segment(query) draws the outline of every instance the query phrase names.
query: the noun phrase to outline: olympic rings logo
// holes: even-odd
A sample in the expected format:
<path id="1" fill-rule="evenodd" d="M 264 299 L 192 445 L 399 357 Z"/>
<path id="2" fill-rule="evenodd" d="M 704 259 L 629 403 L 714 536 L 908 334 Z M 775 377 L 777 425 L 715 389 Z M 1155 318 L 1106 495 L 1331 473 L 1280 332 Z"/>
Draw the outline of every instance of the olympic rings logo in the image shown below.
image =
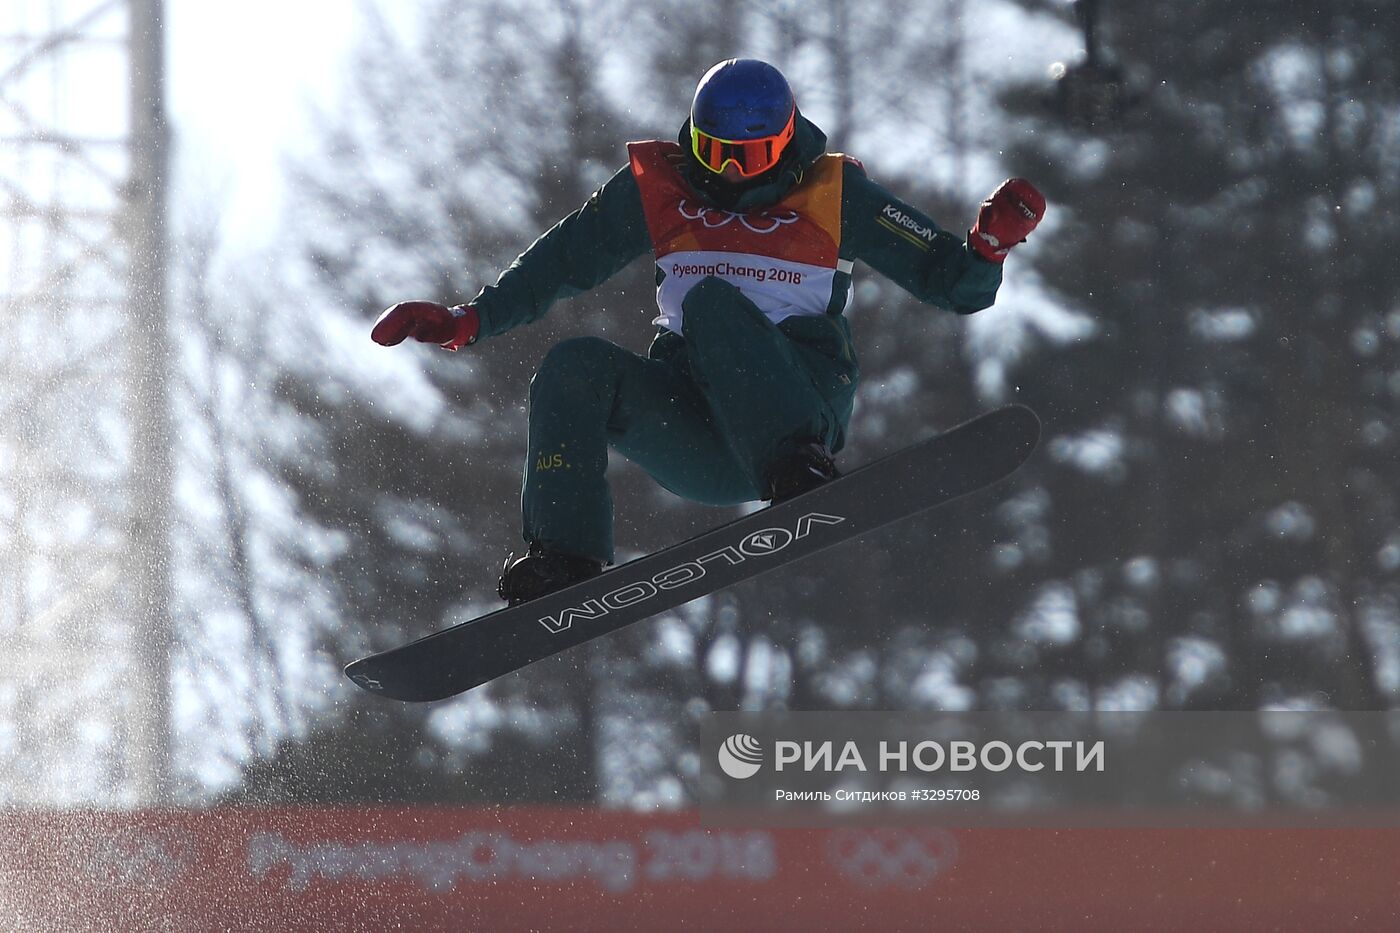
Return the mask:
<path id="1" fill-rule="evenodd" d="M 688 199 L 682 199 L 678 206 L 679 213 L 688 220 L 700 220 L 706 228 L 715 229 L 728 225 L 737 219 L 743 226 L 753 233 L 764 235 L 772 233 L 781 227 L 797 222 L 801 216 L 794 211 L 764 212 L 753 214 L 743 214 L 722 210 L 704 205 L 692 205 Z"/>
<path id="2" fill-rule="evenodd" d="M 826 849 L 827 860 L 844 877 L 864 887 L 894 887 L 910 889 L 923 888 L 935 878 L 950 869 L 957 857 L 956 838 L 946 830 L 935 828 L 915 830 L 876 828 L 874 829 L 835 829 L 828 837 Z"/>

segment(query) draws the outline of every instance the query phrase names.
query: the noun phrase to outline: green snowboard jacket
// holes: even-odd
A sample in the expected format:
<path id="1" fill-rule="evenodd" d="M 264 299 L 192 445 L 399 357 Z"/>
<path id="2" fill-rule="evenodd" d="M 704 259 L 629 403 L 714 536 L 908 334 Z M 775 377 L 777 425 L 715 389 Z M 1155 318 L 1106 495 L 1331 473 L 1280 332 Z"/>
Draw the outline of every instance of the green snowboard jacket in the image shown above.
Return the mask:
<path id="1" fill-rule="evenodd" d="M 640 189 L 629 166 L 623 168 L 596 191 L 582 207 L 565 217 L 529 246 L 493 284 L 484 288 L 473 301 L 481 317 L 480 338 L 490 337 L 543 316 L 555 302 L 598 286 L 638 258 L 653 252 Z M 863 262 L 900 286 L 920 301 L 965 314 L 991 306 L 1002 279 L 1002 265 L 982 260 L 966 245 L 965 238 L 943 230 L 931 219 L 869 179 L 860 164 L 851 159 L 843 165 L 840 259 Z M 840 356 L 855 363 L 848 324 L 838 309 L 833 329 L 830 318 L 788 318 L 779 325 L 789 337 L 834 357 Z M 740 212 L 758 210 L 781 201 L 803 175 L 802 171 L 787 173 L 775 182 L 747 192 L 733 209 Z M 795 140 L 800 168 L 810 167 L 826 150 L 826 134 L 800 115 Z M 661 330 L 651 351 L 653 358 L 670 356 L 681 336 Z M 850 290 L 850 275 L 841 274 L 836 287 Z M 688 123 L 679 134 L 683 146 L 688 139 Z M 832 308 L 844 309 L 845 300 L 833 300 Z M 697 199 L 709 200 L 698 190 Z"/>

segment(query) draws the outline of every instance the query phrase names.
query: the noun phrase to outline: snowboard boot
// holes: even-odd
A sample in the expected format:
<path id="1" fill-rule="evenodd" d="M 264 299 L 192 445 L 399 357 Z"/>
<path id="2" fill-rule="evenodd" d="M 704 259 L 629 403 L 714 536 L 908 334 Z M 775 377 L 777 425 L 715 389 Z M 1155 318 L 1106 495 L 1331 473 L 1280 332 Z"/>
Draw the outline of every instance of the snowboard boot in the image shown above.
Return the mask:
<path id="1" fill-rule="evenodd" d="M 791 456 L 776 464 L 770 469 L 766 484 L 764 498 L 774 504 L 778 504 L 810 490 L 839 476 L 833 456 L 824 442 L 816 438 L 809 438 L 802 441 L 797 449 Z"/>
<path id="2" fill-rule="evenodd" d="M 512 606 L 531 600 L 600 574 L 603 568 L 602 561 L 551 552 L 531 542 L 526 553 L 518 558 L 513 553 L 507 557 L 497 588 L 498 595 Z"/>

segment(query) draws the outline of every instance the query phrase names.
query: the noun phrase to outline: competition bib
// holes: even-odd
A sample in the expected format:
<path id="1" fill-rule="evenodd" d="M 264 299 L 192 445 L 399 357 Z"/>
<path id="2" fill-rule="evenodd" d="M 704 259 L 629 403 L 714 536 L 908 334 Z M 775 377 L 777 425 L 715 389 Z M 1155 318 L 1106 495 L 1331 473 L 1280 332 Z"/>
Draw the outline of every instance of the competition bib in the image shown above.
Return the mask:
<path id="1" fill-rule="evenodd" d="M 631 168 L 639 186 L 660 275 L 657 295 L 659 314 L 653 323 L 678 333 L 682 332 L 682 301 L 693 285 L 711 275 L 733 284 L 775 323 L 791 316 L 836 313 L 843 310 L 849 289 L 836 289 L 836 273 L 850 274 L 851 262 L 839 259 L 843 157 L 827 153 L 819 159 L 801 184 L 777 205 L 749 213 L 736 213 L 705 205 L 688 187 L 677 168 L 685 158 L 678 144 L 655 141 L 628 144 Z"/>

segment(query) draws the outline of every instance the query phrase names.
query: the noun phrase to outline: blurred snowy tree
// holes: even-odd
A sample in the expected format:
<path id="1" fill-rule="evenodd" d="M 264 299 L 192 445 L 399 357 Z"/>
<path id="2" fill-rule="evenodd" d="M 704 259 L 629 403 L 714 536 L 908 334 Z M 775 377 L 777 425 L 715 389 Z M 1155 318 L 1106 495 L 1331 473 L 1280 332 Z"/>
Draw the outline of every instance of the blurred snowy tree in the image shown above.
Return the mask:
<path id="1" fill-rule="evenodd" d="M 1393 705 L 1400 682 L 1400 504 L 1396 492 L 1400 277 L 1392 258 L 1400 223 L 1386 207 L 1400 195 L 1400 65 L 1390 38 L 1400 30 L 1400 11 L 1388 3 L 1290 4 L 1102 4 L 1106 39 L 1126 68 L 1151 78 L 1152 94 L 1116 133 L 1071 131 L 1037 109 L 1038 88 L 1019 96 L 1028 123 L 1014 158 L 1045 183 L 1055 221 L 1035 257 L 1045 279 L 1067 304 L 1093 317 L 1094 333 L 1053 354 L 1031 353 L 1014 377 L 1047 417 L 1050 434 L 1037 488 L 1012 504 L 1024 531 L 1006 559 L 1006 589 L 1040 594 L 1017 632 L 1010 632 L 979 673 L 989 680 L 1026 676 L 1019 700 L 1033 705 L 1084 702 L 1250 708 L 1263 704 L 1373 708 Z"/>

